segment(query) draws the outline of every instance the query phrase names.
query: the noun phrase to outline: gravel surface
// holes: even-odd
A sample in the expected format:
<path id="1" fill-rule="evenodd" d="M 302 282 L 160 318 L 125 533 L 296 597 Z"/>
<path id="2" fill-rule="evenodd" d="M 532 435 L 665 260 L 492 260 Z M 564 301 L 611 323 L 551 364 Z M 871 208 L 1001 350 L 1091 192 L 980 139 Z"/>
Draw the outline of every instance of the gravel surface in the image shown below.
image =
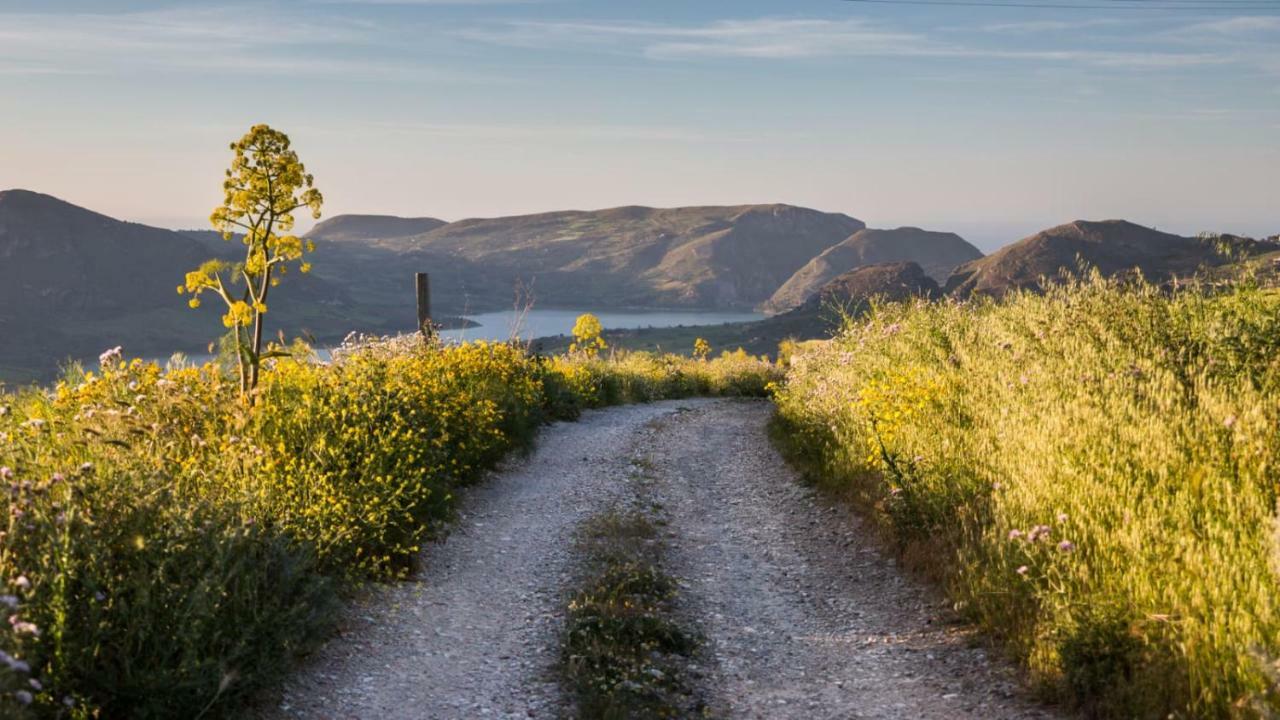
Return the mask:
<path id="1" fill-rule="evenodd" d="M 623 494 L 635 443 L 646 435 L 645 423 L 683 408 L 699 408 L 713 401 L 692 400 L 632 406 L 585 413 L 579 422 L 558 424 L 543 431 L 532 456 L 512 459 L 506 468 L 463 494 L 458 522 L 445 541 L 426 547 L 418 576 L 412 581 L 374 588 L 358 603 L 341 632 L 287 684 L 275 707 L 264 713 L 264 718 L 288 718 L 384 720 L 454 718 L 563 717 L 568 713 L 551 669 L 557 657 L 564 596 L 572 575 L 572 532 L 582 520 L 607 508 Z"/>
<path id="2" fill-rule="evenodd" d="M 458 524 L 445 541 L 426 547 L 421 573 L 412 581 L 374 588 L 351 611 L 342 632 L 300 670 L 262 717 L 266 720 L 293 718 L 396 720 L 403 719 L 567 717 L 571 712 L 554 676 L 564 601 L 574 577 L 572 532 L 583 519 L 635 497 L 627 486 L 640 464 L 646 468 L 646 495 L 663 504 L 667 520 L 667 570 L 681 582 L 681 609 L 707 637 L 703 673 L 719 716 L 734 718 L 1047 718 L 1060 716 L 1027 699 L 1008 667 L 974 646 L 964 632 L 949 623 L 945 604 L 935 591 L 904 576 L 853 514 L 800 484 L 765 436 L 772 405 L 762 401 L 684 400 L 585 413 L 580 422 L 545 429 L 532 456 L 514 459 L 500 472 L 464 494 Z"/>
<path id="3" fill-rule="evenodd" d="M 946 605 L 936 591 L 903 575 L 855 514 L 803 485 L 767 440 L 765 428 L 773 409 L 769 403 L 738 401 L 706 405 L 663 421 L 647 452 L 656 481 L 653 488 L 668 515 L 668 570 L 682 581 L 684 606 L 699 618 L 716 666 L 710 688 L 722 713 L 731 718 L 1048 718 L 1061 715 L 1029 700 L 1006 664 L 988 657 L 962 629 L 948 623 Z"/>

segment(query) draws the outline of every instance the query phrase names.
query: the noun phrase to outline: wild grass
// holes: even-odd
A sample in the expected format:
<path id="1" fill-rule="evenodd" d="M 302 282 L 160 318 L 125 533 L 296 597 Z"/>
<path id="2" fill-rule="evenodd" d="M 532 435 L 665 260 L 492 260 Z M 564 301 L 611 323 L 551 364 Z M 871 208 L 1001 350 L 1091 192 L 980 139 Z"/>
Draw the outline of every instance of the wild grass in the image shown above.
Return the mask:
<path id="1" fill-rule="evenodd" d="M 628 718 L 698 717 L 704 709 L 686 667 L 697 647 L 698 639 L 676 618 L 673 605 L 676 594 L 675 582 L 662 570 L 662 547 L 654 521 L 642 513 L 612 510 L 591 518 L 579 534 L 578 548 L 586 562 L 588 576 L 568 604 L 561 665 L 562 673 L 576 701 L 577 717 L 586 720 L 624 720 Z"/>
<path id="2" fill-rule="evenodd" d="M 165 368 L 106 354 L 100 372 L 70 371 L 56 387 L 0 396 L 0 486 L 6 491 L 0 529 L 0 633 L 0 717 L 82 718 L 101 717 L 162 718 L 228 717 L 289 667 L 290 659 L 325 638 L 343 590 L 365 579 L 397 578 L 407 573 L 424 540 L 448 518 L 455 496 L 511 451 L 529 447 L 543 422 L 575 418 L 582 408 L 707 392 L 759 394 L 776 371 L 766 363 L 739 358 L 706 362 L 627 355 L 605 360 L 534 358 L 518 347 L 490 342 L 438 347 L 403 341 L 347 347 L 328 365 L 297 358 L 272 361 L 261 379 L 256 408 L 238 402 L 236 380 L 217 366 Z"/>
<path id="3" fill-rule="evenodd" d="M 1016 294 L 1004 300 L 887 305 L 848 325 L 836 340 L 794 355 L 785 388 L 778 393 L 780 435 L 814 477 L 849 492 L 875 515 L 907 555 L 944 580 L 959 609 L 991 632 L 1025 663 L 1036 683 L 1097 717 L 1219 717 L 1260 714 L 1275 710 L 1271 662 L 1280 652 L 1275 526 L 1280 447 L 1280 295 L 1245 283 L 1225 289 L 1187 288 L 1174 292 L 1094 280 L 1050 290 L 1046 295 Z"/>

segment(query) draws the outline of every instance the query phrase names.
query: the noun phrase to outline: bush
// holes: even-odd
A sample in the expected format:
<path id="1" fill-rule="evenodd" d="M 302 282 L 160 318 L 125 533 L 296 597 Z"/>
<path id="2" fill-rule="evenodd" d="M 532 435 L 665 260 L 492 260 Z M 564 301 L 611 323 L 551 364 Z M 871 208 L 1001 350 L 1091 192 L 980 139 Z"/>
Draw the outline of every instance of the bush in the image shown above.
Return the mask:
<path id="1" fill-rule="evenodd" d="M 1245 284 L 1215 293 L 1195 287 L 1174 293 L 1095 280 L 1051 290 L 1047 295 L 1016 294 L 1006 299 L 882 306 L 831 342 L 794 355 L 785 389 L 779 395 L 779 429 L 793 455 L 817 478 L 850 491 L 875 515 L 908 556 L 945 581 L 958 606 L 1022 656 L 1036 679 L 1098 714 L 1120 717 L 1225 716 L 1267 692 L 1266 673 L 1253 654 L 1274 657 L 1280 649 L 1277 577 L 1269 561 L 1280 452 L 1280 359 L 1280 295 Z"/>
<path id="2" fill-rule="evenodd" d="M 529 447 L 540 423 L 576 417 L 582 408 L 713 391 L 760 394 L 772 371 L 768 364 L 743 358 L 705 364 L 636 354 L 609 360 L 536 359 L 512 345 L 488 343 L 430 347 L 404 340 L 345 347 L 329 365 L 286 359 L 268 362 L 252 412 L 239 398 L 239 383 L 215 366 L 163 369 L 107 353 L 100 374 L 71 369 L 56 388 L 0 397 L 0 486 L 8 488 L 0 547 L 0 614 L 11 619 L 0 632 L 0 716 L 181 718 L 227 714 L 289 667 L 289 659 L 325 637 L 343 588 L 359 579 L 403 576 L 425 538 L 448 517 L 454 496 L 512 450 Z"/>

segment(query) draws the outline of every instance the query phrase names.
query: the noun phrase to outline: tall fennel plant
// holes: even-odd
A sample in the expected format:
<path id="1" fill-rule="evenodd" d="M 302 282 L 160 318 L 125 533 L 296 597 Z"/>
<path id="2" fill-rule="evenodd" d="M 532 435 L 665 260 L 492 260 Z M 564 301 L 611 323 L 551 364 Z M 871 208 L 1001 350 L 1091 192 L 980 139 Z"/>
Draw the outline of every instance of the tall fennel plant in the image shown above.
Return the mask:
<path id="1" fill-rule="evenodd" d="M 287 135 L 261 123 L 229 147 L 235 153 L 223 184 L 224 203 L 213 211 L 209 222 L 228 242 L 239 236 L 245 247 L 244 260 L 232 263 L 213 258 L 187 274 L 177 292 L 190 294 L 189 306 L 199 308 L 201 295 L 208 290 L 217 296 L 227 308 L 221 319 L 233 336 L 242 395 L 252 404 L 253 391 L 257 386 L 262 362 L 276 353 L 263 353 L 262 342 L 268 295 L 293 265 L 304 274 L 312 268 L 303 256 L 315 250 L 313 242 L 292 235 L 297 210 L 307 209 L 315 220 L 320 218 L 323 196 L 293 149 Z"/>

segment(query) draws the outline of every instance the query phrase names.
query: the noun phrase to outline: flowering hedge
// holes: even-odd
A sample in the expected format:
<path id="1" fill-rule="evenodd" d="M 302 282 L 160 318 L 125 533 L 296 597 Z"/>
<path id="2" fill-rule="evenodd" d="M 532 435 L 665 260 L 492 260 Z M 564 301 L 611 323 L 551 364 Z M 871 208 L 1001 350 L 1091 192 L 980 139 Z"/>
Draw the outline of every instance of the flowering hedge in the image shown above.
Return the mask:
<path id="1" fill-rule="evenodd" d="M 785 388 L 779 396 L 781 438 L 814 476 L 845 490 L 874 514 L 911 560 L 944 580 L 959 608 L 1008 644 L 1045 688 L 1078 702 L 1092 715 L 1123 717 L 1207 717 L 1261 713 L 1274 706 L 1275 657 L 1280 656 L 1280 588 L 1273 540 L 1280 447 L 1280 295 L 1247 285 L 1213 293 L 1192 288 L 1174 294 L 1094 280 L 1041 295 L 1018 294 L 1003 302 L 923 303 L 884 307 L 847 327 L 835 341 L 794 355 Z"/>
<path id="2" fill-rule="evenodd" d="M 403 576 L 431 529 L 447 519 L 454 495 L 513 449 L 532 443 L 537 426 L 549 420 L 574 418 L 583 407 L 701 393 L 760 394 L 775 372 L 766 362 L 738 356 L 707 362 L 630 354 L 611 359 L 539 359 L 507 344 L 477 343 L 439 347 L 403 342 L 348 348 L 334 363 L 276 360 L 262 378 L 257 406 L 250 412 L 238 401 L 236 380 L 213 366 L 163 369 L 108 352 L 99 373 L 72 373 L 53 390 L 0 396 L 0 486 L 7 490 L 0 559 L 0 717 L 189 717 L 227 714 L 288 666 L 290 658 L 324 636 L 342 587 L 355 579 Z"/>

